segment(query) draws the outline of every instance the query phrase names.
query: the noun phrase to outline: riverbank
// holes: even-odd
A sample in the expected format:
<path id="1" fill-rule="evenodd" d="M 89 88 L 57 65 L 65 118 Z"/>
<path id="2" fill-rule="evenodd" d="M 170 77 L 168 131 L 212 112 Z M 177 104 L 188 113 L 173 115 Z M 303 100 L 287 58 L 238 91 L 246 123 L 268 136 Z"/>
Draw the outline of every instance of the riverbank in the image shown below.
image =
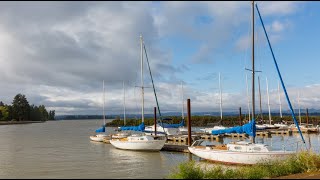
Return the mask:
<path id="1" fill-rule="evenodd" d="M 0 125 L 8 125 L 19 124 L 23 124 L 38 123 L 42 123 L 47 121 L 0 121 Z"/>

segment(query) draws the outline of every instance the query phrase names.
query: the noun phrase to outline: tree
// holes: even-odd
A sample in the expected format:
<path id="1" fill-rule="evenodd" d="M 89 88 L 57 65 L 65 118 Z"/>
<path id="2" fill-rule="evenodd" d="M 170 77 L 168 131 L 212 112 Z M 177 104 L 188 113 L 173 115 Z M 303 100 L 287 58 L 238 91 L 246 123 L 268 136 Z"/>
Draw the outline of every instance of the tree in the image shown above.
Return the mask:
<path id="1" fill-rule="evenodd" d="M 50 109 L 49 114 L 48 120 L 55 120 L 55 110 L 53 110 L 51 111 Z"/>
<path id="2" fill-rule="evenodd" d="M 38 107 L 32 104 L 30 107 L 29 119 L 33 121 L 41 121 L 41 114 Z"/>
<path id="3" fill-rule="evenodd" d="M 41 114 L 41 121 L 45 121 L 48 120 L 48 113 L 44 105 L 40 105 L 39 108 L 39 110 Z"/>
<path id="4" fill-rule="evenodd" d="M 15 96 L 12 104 L 13 108 L 13 117 L 18 120 L 20 121 L 22 120 L 26 120 L 28 119 L 30 106 L 25 96 L 19 93 Z"/>
<path id="5" fill-rule="evenodd" d="M 9 111 L 7 107 L 5 106 L 0 106 L 0 120 L 8 120 L 9 115 Z"/>

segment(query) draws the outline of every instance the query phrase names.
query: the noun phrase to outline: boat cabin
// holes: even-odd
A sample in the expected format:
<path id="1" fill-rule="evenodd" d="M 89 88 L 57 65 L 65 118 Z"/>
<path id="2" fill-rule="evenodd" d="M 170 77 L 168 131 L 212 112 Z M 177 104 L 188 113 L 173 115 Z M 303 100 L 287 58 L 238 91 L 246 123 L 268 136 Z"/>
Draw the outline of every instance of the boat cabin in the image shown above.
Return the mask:
<path id="1" fill-rule="evenodd" d="M 264 144 L 256 144 L 249 142 L 244 141 L 240 141 L 238 142 L 228 143 L 227 145 L 227 149 L 230 151 L 247 152 L 267 152 L 271 151 L 270 147 L 268 145 Z"/>

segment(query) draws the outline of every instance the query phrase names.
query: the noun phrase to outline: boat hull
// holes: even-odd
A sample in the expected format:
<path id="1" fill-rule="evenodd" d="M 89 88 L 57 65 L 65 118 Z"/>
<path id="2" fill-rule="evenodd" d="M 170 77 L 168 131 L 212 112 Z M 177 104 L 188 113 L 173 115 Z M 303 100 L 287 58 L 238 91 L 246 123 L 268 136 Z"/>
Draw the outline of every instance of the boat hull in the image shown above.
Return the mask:
<path id="1" fill-rule="evenodd" d="M 204 147 L 205 148 L 188 147 L 189 151 L 193 154 L 204 159 L 212 161 L 224 163 L 229 164 L 255 164 L 268 161 L 275 160 L 283 160 L 287 158 L 295 152 L 291 151 L 284 151 L 262 152 L 236 152 L 225 150 L 220 150 L 212 149 Z"/>
<path id="2" fill-rule="evenodd" d="M 106 139 L 110 139 L 111 137 L 107 135 L 102 134 L 98 134 L 96 135 L 90 136 L 91 141 L 99 142 L 103 142 L 105 138 Z"/>
<path id="3" fill-rule="evenodd" d="M 115 148 L 127 150 L 145 151 L 160 151 L 163 147 L 166 141 L 167 140 L 161 140 L 143 141 L 123 141 L 120 139 L 114 139 L 110 140 L 110 142 Z"/>

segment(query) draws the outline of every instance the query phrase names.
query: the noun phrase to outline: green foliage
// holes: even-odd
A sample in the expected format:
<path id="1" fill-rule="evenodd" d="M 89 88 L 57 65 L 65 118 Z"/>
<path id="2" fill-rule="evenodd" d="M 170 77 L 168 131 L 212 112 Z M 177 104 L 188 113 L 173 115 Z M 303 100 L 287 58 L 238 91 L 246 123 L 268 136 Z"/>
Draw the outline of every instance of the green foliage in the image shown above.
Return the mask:
<path id="1" fill-rule="evenodd" d="M 177 179 L 240 179 L 258 179 L 275 178 L 280 176 L 284 176 L 292 174 L 307 172 L 313 172 L 320 171 L 320 156 L 313 152 L 309 151 L 302 151 L 295 155 L 294 155 L 283 161 L 274 161 L 266 163 L 257 164 L 253 166 L 242 166 L 234 168 L 224 168 L 218 165 L 212 168 L 208 169 L 204 169 L 199 166 L 195 165 L 195 161 L 181 163 L 178 167 L 178 169 L 168 176 L 168 178 Z"/>
<path id="2" fill-rule="evenodd" d="M 5 105 L 1 100 L 0 103 L 0 120 L 4 120 L 6 121 L 13 120 L 17 120 L 21 121 L 22 120 L 43 121 L 49 120 L 54 120 L 55 116 L 55 111 L 53 110 L 48 113 L 44 105 L 37 106 L 33 105 L 30 106 L 25 96 L 26 95 L 18 94 L 14 97 L 12 104 L 13 105 Z"/>
<path id="3" fill-rule="evenodd" d="M 195 161 L 191 161 L 186 163 L 181 163 L 178 168 L 179 168 L 180 171 L 176 173 L 174 173 L 170 175 L 169 176 L 170 179 L 203 179 L 205 174 L 201 169 L 201 168 L 195 165 Z"/>
<path id="4" fill-rule="evenodd" d="M 22 120 L 26 120 L 28 119 L 30 106 L 25 96 L 26 95 L 18 94 L 14 97 L 13 103 L 12 101 L 13 110 L 13 114 L 14 118 L 20 121 Z"/>
<path id="5" fill-rule="evenodd" d="M 9 112 L 8 107 L 4 106 L 0 106 L 0 120 L 7 120 L 9 116 Z"/>
<path id="6" fill-rule="evenodd" d="M 55 110 L 53 110 L 51 111 L 50 109 L 49 114 L 48 120 L 55 120 Z"/>

